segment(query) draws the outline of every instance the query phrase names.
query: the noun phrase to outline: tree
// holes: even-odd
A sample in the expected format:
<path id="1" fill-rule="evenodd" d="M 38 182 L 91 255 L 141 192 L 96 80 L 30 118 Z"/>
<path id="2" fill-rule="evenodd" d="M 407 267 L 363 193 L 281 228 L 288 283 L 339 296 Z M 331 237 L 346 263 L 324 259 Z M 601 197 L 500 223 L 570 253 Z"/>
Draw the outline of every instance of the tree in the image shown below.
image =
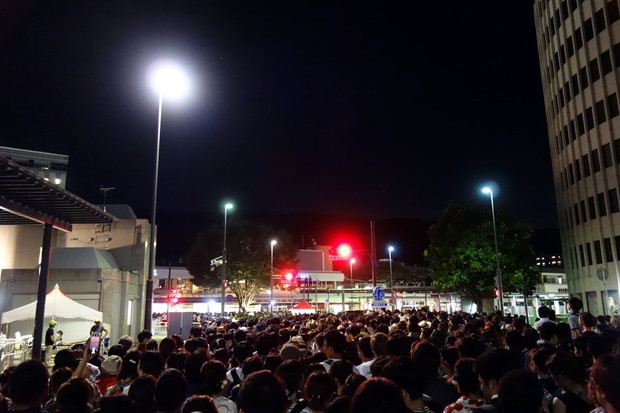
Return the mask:
<path id="1" fill-rule="evenodd" d="M 496 286 L 496 258 L 491 213 L 489 209 L 481 206 L 473 207 L 450 204 L 437 223 L 429 229 L 430 246 L 426 254 L 430 268 L 430 276 L 436 286 L 443 291 L 457 291 L 473 300 L 481 308 L 484 299 L 493 297 L 493 290 Z M 500 267 L 502 275 L 504 293 L 509 292 L 530 293 L 539 279 L 539 271 L 535 264 L 535 259 L 530 240 L 533 231 L 528 225 L 510 220 L 501 209 L 496 209 L 496 217 Z"/>
<path id="2" fill-rule="evenodd" d="M 297 248 L 290 235 L 265 224 L 245 221 L 232 221 L 228 223 L 227 234 L 227 275 L 228 287 L 237 297 L 241 311 L 245 312 L 247 308 L 253 301 L 259 290 L 268 286 L 271 273 L 270 248 L 270 241 L 275 239 L 278 243 L 274 251 L 274 267 L 287 270 L 296 268 Z M 214 226 L 199 234 L 196 240 L 185 257 L 186 266 L 195 284 L 211 288 L 220 287 L 222 267 L 212 268 L 211 259 L 221 256 L 223 245 L 223 225 Z"/>

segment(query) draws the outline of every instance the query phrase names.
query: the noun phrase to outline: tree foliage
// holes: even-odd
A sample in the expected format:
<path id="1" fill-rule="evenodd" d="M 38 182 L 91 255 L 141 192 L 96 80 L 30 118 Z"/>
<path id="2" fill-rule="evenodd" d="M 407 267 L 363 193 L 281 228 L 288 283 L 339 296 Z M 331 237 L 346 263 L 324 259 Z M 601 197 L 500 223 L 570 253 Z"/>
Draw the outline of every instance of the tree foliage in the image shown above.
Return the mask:
<path id="1" fill-rule="evenodd" d="M 227 274 L 228 287 L 237 297 L 241 311 L 245 312 L 247 307 L 252 303 L 259 290 L 268 286 L 271 272 L 270 245 L 271 240 L 277 240 L 277 244 L 274 249 L 274 268 L 284 270 L 295 270 L 296 262 L 297 248 L 290 235 L 265 224 L 245 221 L 232 221 L 228 223 L 227 234 Z M 216 267 L 213 271 L 210 263 L 211 259 L 221 256 L 223 247 L 223 225 L 213 226 L 199 234 L 191 249 L 185 257 L 186 267 L 192 277 L 192 281 L 196 284 L 210 288 L 216 288 L 220 287 L 222 266 Z"/>
<path id="2" fill-rule="evenodd" d="M 480 307 L 483 299 L 492 297 L 496 282 L 496 259 L 492 219 L 490 208 L 481 206 L 472 207 L 451 204 L 437 223 L 429 229 L 430 246 L 426 254 L 429 263 L 431 280 L 441 291 L 457 291 L 470 298 Z M 513 292 L 530 293 L 539 279 L 539 271 L 535 264 L 535 259 L 530 239 L 533 230 L 528 225 L 510 220 L 502 210 L 496 209 L 497 231 L 500 267 L 502 272 L 503 286 L 504 293 Z"/>

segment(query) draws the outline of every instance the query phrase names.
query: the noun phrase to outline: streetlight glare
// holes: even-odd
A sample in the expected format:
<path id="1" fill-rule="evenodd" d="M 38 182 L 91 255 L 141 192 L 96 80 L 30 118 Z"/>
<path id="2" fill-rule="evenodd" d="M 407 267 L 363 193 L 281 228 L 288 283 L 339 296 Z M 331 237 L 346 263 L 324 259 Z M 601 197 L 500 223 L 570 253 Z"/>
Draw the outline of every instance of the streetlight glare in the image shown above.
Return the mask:
<path id="1" fill-rule="evenodd" d="M 224 206 L 225 209 L 228 210 L 233 208 L 235 206 L 231 203 L 226 203 Z"/>
<path id="2" fill-rule="evenodd" d="M 189 94 L 190 86 L 189 78 L 179 65 L 170 60 L 159 60 L 152 65 L 149 72 L 149 82 L 152 88 L 159 94 L 167 98 L 176 99 L 181 99 Z"/>
<path id="3" fill-rule="evenodd" d="M 274 246 L 278 243 L 277 242 L 276 240 L 271 240 L 271 245 Z"/>
<path id="4" fill-rule="evenodd" d="M 393 252 L 394 251 L 394 247 L 390 245 L 389 247 L 388 245 L 388 250 L 389 252 Z"/>
<path id="5" fill-rule="evenodd" d="M 351 264 L 355 264 L 356 263 L 356 259 L 355 258 L 351 258 L 350 261 Z"/>
<path id="6" fill-rule="evenodd" d="M 492 191 L 490 187 L 483 187 L 482 190 L 483 193 L 486 194 L 490 194 Z"/>

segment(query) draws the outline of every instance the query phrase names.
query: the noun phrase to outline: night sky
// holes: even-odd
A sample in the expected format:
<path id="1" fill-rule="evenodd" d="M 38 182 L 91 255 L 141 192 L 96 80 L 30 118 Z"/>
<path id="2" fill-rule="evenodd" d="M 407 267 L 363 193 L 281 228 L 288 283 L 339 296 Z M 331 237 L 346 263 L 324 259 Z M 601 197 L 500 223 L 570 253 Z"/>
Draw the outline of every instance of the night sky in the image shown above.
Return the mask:
<path id="1" fill-rule="evenodd" d="M 117 187 L 108 194 L 108 203 L 129 203 L 140 217 L 149 218 L 157 119 L 157 96 L 148 86 L 146 75 L 150 62 L 165 56 L 183 63 L 194 80 L 194 93 L 184 102 L 164 104 L 158 213 L 161 232 L 176 235 L 160 241 L 162 248 L 183 250 L 196 234 L 173 230 L 183 220 L 205 224 L 221 218 L 221 200 L 235 199 L 237 216 L 298 213 L 381 219 L 436 219 L 451 200 L 468 203 L 489 201 L 478 192 L 481 184 L 493 179 L 501 188 L 495 200 L 516 218 L 538 228 L 556 228 L 557 219 L 531 1 L 374 1 L 370 2 L 272 1 L 199 1 L 176 2 L 110 1 L 22 1 L 4 5 L 0 23 L 0 145 L 70 155 L 67 189 L 94 203 L 102 203 L 100 186 Z"/>

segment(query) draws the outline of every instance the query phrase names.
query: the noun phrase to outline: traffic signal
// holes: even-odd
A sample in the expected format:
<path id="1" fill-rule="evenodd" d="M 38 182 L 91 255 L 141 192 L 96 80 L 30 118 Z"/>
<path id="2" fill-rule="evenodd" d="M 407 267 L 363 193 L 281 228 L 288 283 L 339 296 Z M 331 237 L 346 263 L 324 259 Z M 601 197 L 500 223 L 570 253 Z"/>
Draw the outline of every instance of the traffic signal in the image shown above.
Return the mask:
<path id="1" fill-rule="evenodd" d="M 337 248 L 337 252 L 340 257 L 347 259 L 351 256 L 353 251 L 351 246 L 347 244 L 340 244 Z"/>
<path id="2" fill-rule="evenodd" d="M 500 292 L 499 289 L 495 289 L 494 292 L 496 297 L 499 297 L 500 296 Z"/>

